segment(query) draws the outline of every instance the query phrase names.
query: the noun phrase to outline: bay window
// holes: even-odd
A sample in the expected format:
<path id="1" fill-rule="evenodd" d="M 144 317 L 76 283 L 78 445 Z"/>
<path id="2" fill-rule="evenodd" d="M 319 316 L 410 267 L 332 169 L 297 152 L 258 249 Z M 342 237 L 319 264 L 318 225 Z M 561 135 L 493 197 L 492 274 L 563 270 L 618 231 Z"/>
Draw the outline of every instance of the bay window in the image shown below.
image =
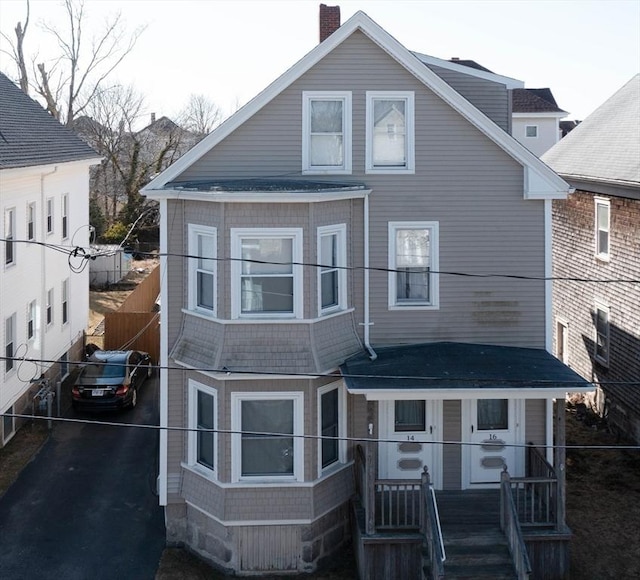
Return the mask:
<path id="1" fill-rule="evenodd" d="M 189 224 L 189 285 L 188 306 L 190 310 L 209 316 L 213 316 L 215 312 L 216 300 L 216 229 L 211 227 Z"/>
<path id="2" fill-rule="evenodd" d="M 189 422 L 188 457 L 189 465 L 208 475 L 214 475 L 216 471 L 217 434 L 215 431 L 217 423 L 216 417 L 217 409 L 217 390 L 189 379 Z"/>
<path id="3" fill-rule="evenodd" d="M 346 226 L 342 224 L 334 226 L 327 226 L 318 228 L 318 247 L 317 251 L 318 261 L 320 265 L 318 269 L 318 281 L 319 311 L 321 315 L 346 308 Z"/>

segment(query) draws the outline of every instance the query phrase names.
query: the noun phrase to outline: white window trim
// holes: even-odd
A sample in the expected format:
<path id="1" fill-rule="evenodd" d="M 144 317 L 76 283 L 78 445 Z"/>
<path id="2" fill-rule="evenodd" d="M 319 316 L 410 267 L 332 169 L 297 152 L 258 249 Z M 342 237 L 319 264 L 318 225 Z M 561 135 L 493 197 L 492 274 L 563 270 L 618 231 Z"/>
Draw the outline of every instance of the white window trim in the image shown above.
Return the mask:
<path id="1" fill-rule="evenodd" d="M 27 329 L 26 336 L 28 341 L 32 342 L 35 340 L 37 328 L 36 329 L 37 313 L 37 300 L 33 300 L 28 303 L 27 308 Z M 29 325 L 31 325 L 32 334 L 29 337 Z"/>
<path id="2" fill-rule="evenodd" d="M 31 202 L 27 204 L 27 214 L 26 216 L 27 220 L 26 237 L 28 241 L 32 241 L 36 239 L 36 202 Z M 32 233 L 30 237 L 29 233 L 29 226 L 30 222 L 32 225 Z M 29 220 L 32 219 L 32 221 Z"/>
<path id="3" fill-rule="evenodd" d="M 51 197 L 46 199 L 45 206 L 45 230 L 47 235 L 53 234 L 55 229 L 55 225 L 54 218 L 55 220 L 54 202 L 54 198 Z"/>
<path id="4" fill-rule="evenodd" d="M 303 319 L 303 269 L 301 264 L 303 260 L 303 228 L 231 228 L 230 232 L 231 236 L 231 319 Z M 292 238 L 292 251 L 294 264 L 292 268 L 293 280 L 293 313 L 259 313 L 241 314 L 241 290 L 242 256 L 241 240 L 247 238 L 263 239 L 268 238 Z"/>
<path id="5" fill-rule="evenodd" d="M 414 127 L 415 121 L 415 100 L 413 91 L 366 91 L 366 137 L 365 172 L 368 174 L 411 174 L 415 173 L 415 131 Z M 406 165 L 402 167 L 375 167 L 373 164 L 373 101 L 377 99 L 404 99 L 406 102 L 405 120 L 406 126 Z"/>
<path id="6" fill-rule="evenodd" d="M 596 299 L 594 302 L 594 331 L 593 333 L 594 341 L 593 359 L 603 366 L 608 367 L 611 357 L 611 341 L 610 343 L 611 317 L 610 306 L 601 301 Z M 600 310 L 607 313 L 607 330 L 606 334 L 607 354 L 606 359 L 597 355 L 598 348 L 597 344 L 598 338 L 597 311 Z"/>
<path id="7" fill-rule="evenodd" d="M 524 137 L 528 139 L 537 139 L 539 136 L 539 129 L 538 125 L 534 125 L 530 124 L 524 126 Z M 535 128 L 535 132 L 536 134 L 531 136 L 527 134 L 529 128 Z"/>
<path id="8" fill-rule="evenodd" d="M 198 391 L 202 391 L 208 395 L 213 397 L 214 407 L 214 429 L 218 429 L 218 397 L 216 389 L 198 382 L 192 379 L 188 379 L 188 426 L 190 430 L 188 436 L 188 463 L 189 467 L 210 479 L 216 480 L 218 476 L 218 433 L 214 430 L 214 468 L 212 469 L 198 462 L 197 457 L 197 425 L 197 397 Z"/>
<path id="9" fill-rule="evenodd" d="M 61 322 L 62 326 L 69 324 L 70 319 L 69 296 L 69 278 L 62 281 L 61 290 Z M 66 303 L 66 309 L 64 308 Z"/>
<path id="10" fill-rule="evenodd" d="M 439 304 L 439 251 L 439 221 L 429 221 L 427 222 L 388 222 L 388 266 L 390 271 L 388 275 L 388 310 L 439 310 Z M 430 284 L 431 300 L 429 304 L 411 303 L 398 303 L 396 293 L 396 258 L 395 235 L 396 229 L 430 229 L 430 256 L 431 260 L 430 269 Z"/>
<path id="11" fill-rule="evenodd" d="M 598 260 L 605 261 L 610 261 L 611 245 L 611 230 L 610 226 L 611 220 L 611 213 L 610 200 L 596 197 L 594 200 L 594 222 L 595 256 Z M 607 214 L 608 218 L 607 223 L 608 249 L 607 253 L 600 252 L 599 243 L 599 233 L 600 231 L 598 217 L 598 207 L 600 206 L 607 207 Z"/>
<path id="12" fill-rule="evenodd" d="M 317 432 L 319 436 L 317 448 L 318 478 L 326 474 L 341 468 L 346 462 L 346 454 L 347 450 L 345 437 L 347 432 L 347 415 L 346 411 L 347 407 L 346 394 L 342 381 L 338 381 L 320 387 L 317 392 Z M 338 390 L 338 436 L 341 438 L 338 443 L 338 460 L 335 462 L 323 468 L 322 463 L 322 440 L 320 437 L 322 434 L 322 415 L 321 396 L 333 390 Z"/>
<path id="13" fill-rule="evenodd" d="M 556 357 L 564 363 L 568 365 L 569 361 L 569 324 L 568 320 L 560 317 L 556 317 Z M 559 358 L 560 345 L 559 343 L 561 338 L 558 329 L 561 325 L 564 329 L 562 334 L 564 339 L 562 345 L 562 351 L 564 354 L 564 358 Z"/>
<path id="14" fill-rule="evenodd" d="M 63 194 L 61 198 L 61 239 L 68 239 L 69 235 L 69 226 L 68 203 L 68 194 Z"/>
<path id="15" fill-rule="evenodd" d="M 323 226 L 317 228 L 317 260 L 320 264 L 321 252 L 321 240 L 323 236 L 330 235 L 337 235 L 337 264 L 338 282 L 339 286 L 338 291 L 338 304 L 325 308 L 322 307 L 322 287 L 321 282 L 322 272 L 322 268 L 318 267 L 317 274 L 318 314 L 322 316 L 347 309 L 347 296 L 346 243 L 346 224 L 340 224 L 338 225 Z"/>
<path id="16" fill-rule="evenodd" d="M 7 268 L 15 265 L 17 261 L 16 251 L 17 253 L 16 232 L 16 212 L 15 207 L 10 207 L 4 209 L 3 236 L 5 240 L 11 239 L 10 243 L 7 241 L 3 242 L 5 246 L 2 252 L 2 259 L 4 267 Z M 12 250 L 11 261 L 7 262 L 6 259 L 6 252 L 8 244 L 11 244 Z"/>
<path id="17" fill-rule="evenodd" d="M 300 391 L 292 392 L 239 392 L 231 393 L 231 431 L 232 483 L 246 482 L 253 484 L 257 482 L 304 482 L 304 440 L 302 436 L 304 432 L 304 393 Z M 241 433 L 242 429 L 241 418 L 241 403 L 246 400 L 282 400 L 287 399 L 293 401 L 293 419 L 294 471 L 293 476 L 288 475 L 280 476 L 242 476 L 242 446 Z"/>
<path id="18" fill-rule="evenodd" d="M 190 258 L 188 262 L 188 281 L 189 285 L 188 296 L 188 309 L 209 318 L 215 317 L 217 312 L 217 288 L 218 284 L 217 263 L 217 232 L 216 227 L 211 227 L 194 224 L 188 224 L 188 241 L 189 255 L 193 256 L 197 254 L 197 239 L 199 235 L 210 236 L 213 238 L 213 249 L 214 265 L 212 273 L 213 277 L 213 311 L 197 306 L 197 258 Z"/>
<path id="19" fill-rule="evenodd" d="M 303 91 L 302 114 L 302 174 L 352 174 L 352 93 L 348 91 Z M 343 166 L 311 166 L 310 144 L 311 140 L 311 108 L 310 103 L 314 100 L 341 100 L 343 104 Z"/>
<path id="20" fill-rule="evenodd" d="M 47 327 L 51 327 L 54 323 L 55 319 L 55 311 L 54 307 L 55 293 L 54 288 L 48 289 L 46 294 L 47 298 L 45 310 L 45 315 L 44 319 Z M 47 312 L 49 309 L 51 312 L 51 321 L 47 323 Z"/>

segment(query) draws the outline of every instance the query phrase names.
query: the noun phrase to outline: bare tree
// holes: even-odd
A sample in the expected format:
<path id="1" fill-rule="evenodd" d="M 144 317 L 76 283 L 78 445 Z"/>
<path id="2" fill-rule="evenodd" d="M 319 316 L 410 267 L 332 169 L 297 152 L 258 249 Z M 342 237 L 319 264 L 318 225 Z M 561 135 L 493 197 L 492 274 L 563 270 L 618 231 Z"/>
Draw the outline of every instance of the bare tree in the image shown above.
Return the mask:
<path id="1" fill-rule="evenodd" d="M 132 50 L 144 28 L 138 28 L 132 34 L 127 34 L 120 12 L 106 22 L 101 32 L 87 42 L 83 34 L 87 24 L 84 0 L 64 0 L 64 9 L 66 13 L 66 25 L 60 29 L 46 24 L 42 25 L 43 29 L 54 38 L 59 50 L 53 58 L 39 62 L 37 55 L 31 56 L 34 67 L 34 76 L 31 86 L 44 99 L 47 109 L 53 116 L 69 125 L 73 123 L 74 118 L 84 112 L 89 103 L 103 88 L 105 80 Z M 27 81 L 27 66 L 25 54 L 22 50 L 28 17 L 24 27 L 19 23 L 15 30 L 16 34 L 16 42 L 9 41 L 12 51 L 7 53 L 18 67 L 21 87 L 24 91 Z"/>
<path id="2" fill-rule="evenodd" d="M 179 116 L 179 122 L 182 127 L 196 135 L 200 139 L 210 133 L 213 129 L 219 125 L 223 118 L 222 111 L 214 102 L 204 95 L 191 94 L 187 104 Z"/>
<path id="3" fill-rule="evenodd" d="M 3 33 L 0 33 L 12 50 L 8 51 L 4 50 L 0 51 L 10 56 L 18 70 L 18 80 L 20 88 L 25 94 L 29 94 L 29 82 L 24 53 L 24 40 L 27 30 L 29 22 L 30 8 L 29 0 L 26 0 L 26 18 L 23 26 L 19 21 L 14 29 L 16 37 L 15 43 L 10 37 Z"/>
<path id="4" fill-rule="evenodd" d="M 92 194 L 102 209 L 109 225 L 120 219 L 125 224 L 133 223 L 146 207 L 145 199 L 138 192 L 149 181 L 154 174 L 164 169 L 193 144 L 193 138 L 175 123 L 164 116 L 141 130 L 135 130 L 145 113 L 143 97 L 132 88 L 118 85 L 96 93 L 86 110 L 89 116 L 77 117 L 73 128 L 90 143 L 104 158 L 102 165 L 95 171 L 92 180 Z"/>

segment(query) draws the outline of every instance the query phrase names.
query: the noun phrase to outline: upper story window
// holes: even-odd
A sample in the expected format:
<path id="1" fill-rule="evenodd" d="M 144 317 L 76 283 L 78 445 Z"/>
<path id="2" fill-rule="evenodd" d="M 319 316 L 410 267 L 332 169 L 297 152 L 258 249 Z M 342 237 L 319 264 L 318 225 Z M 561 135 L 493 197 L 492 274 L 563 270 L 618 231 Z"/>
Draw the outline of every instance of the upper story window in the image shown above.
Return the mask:
<path id="1" fill-rule="evenodd" d="M 594 356 L 596 360 L 604 365 L 608 365 L 610 353 L 610 321 L 609 323 L 610 310 L 608 306 L 596 302 L 594 312 L 595 336 L 595 345 Z"/>
<path id="2" fill-rule="evenodd" d="M 36 206 L 35 202 L 28 204 L 27 209 L 27 239 L 31 241 L 35 239 L 35 226 L 36 210 Z"/>
<path id="3" fill-rule="evenodd" d="M 68 194 L 62 195 L 61 206 L 62 230 L 62 239 L 68 238 Z"/>
<path id="4" fill-rule="evenodd" d="M 303 273 L 301 264 L 302 260 L 302 229 L 297 228 L 275 229 L 231 228 L 232 276 L 232 318 L 265 318 L 302 318 L 302 297 Z"/>
<path id="5" fill-rule="evenodd" d="M 414 116 L 414 92 L 374 92 L 368 91 L 366 107 L 366 173 L 413 173 L 415 169 Z"/>
<path id="6" fill-rule="evenodd" d="M 215 315 L 216 299 L 216 256 L 217 252 L 216 229 L 211 227 L 189 224 L 189 282 L 189 309 L 210 316 Z"/>
<path id="7" fill-rule="evenodd" d="M 347 174 L 351 172 L 351 92 L 312 92 L 304 91 L 303 97 L 302 115 L 303 119 L 302 134 L 303 143 L 302 150 L 302 172 L 317 173 Z"/>
<path id="8" fill-rule="evenodd" d="M 416 309 L 437 309 L 439 304 L 438 273 L 438 222 L 389 222 L 389 276 L 388 280 L 389 302 L 389 308 Z"/>
<path id="9" fill-rule="evenodd" d="M 530 138 L 537 138 L 538 136 L 538 126 L 534 125 L 526 125 L 525 128 L 525 137 Z"/>
<path id="10" fill-rule="evenodd" d="M 346 459 L 346 447 L 344 439 L 346 432 L 346 419 L 344 391 L 339 383 L 334 383 L 321 387 L 318 391 L 318 430 L 321 437 L 319 444 L 319 456 L 320 462 L 319 476 L 322 471 L 337 464 L 344 463 Z"/>
<path id="11" fill-rule="evenodd" d="M 47 291 L 46 314 L 46 321 L 47 327 L 53 323 L 53 310 L 54 292 L 53 287 Z"/>
<path id="12" fill-rule="evenodd" d="M 215 431 L 217 423 L 217 390 L 189 379 L 189 428 L 188 457 L 189 465 L 193 466 L 207 474 L 214 476 L 217 470 L 216 465 L 217 434 Z"/>
<path id="13" fill-rule="evenodd" d="M 304 481 L 303 435 L 304 431 L 304 395 L 300 392 L 254 392 L 250 393 L 231 393 L 232 424 L 232 481 Z"/>
<path id="14" fill-rule="evenodd" d="M 595 231 L 596 257 L 603 260 L 608 260 L 610 257 L 610 201 L 596 198 L 595 201 Z"/>
<path id="15" fill-rule="evenodd" d="M 69 280 L 67 277 L 62 283 L 62 298 L 61 302 L 62 312 L 62 325 L 66 324 L 68 321 L 68 308 Z"/>
<path id="16" fill-rule="evenodd" d="M 318 270 L 318 289 L 319 311 L 321 315 L 346 308 L 347 297 L 346 290 L 346 224 L 318 228 L 318 244 L 317 255 L 320 266 Z"/>
<path id="17" fill-rule="evenodd" d="M 15 208 L 10 208 L 5 210 L 4 219 L 4 237 L 5 253 L 4 257 L 5 261 L 5 265 L 10 265 L 15 263 L 16 256 L 15 255 Z"/>
<path id="18" fill-rule="evenodd" d="M 16 347 L 15 345 L 16 341 L 16 314 L 14 313 L 5 319 L 5 372 L 7 373 L 14 369 L 15 364 L 14 359 Z"/>
<path id="19" fill-rule="evenodd" d="M 27 336 L 28 340 L 33 339 L 35 335 L 36 319 L 36 301 L 34 300 L 29 303 L 27 310 Z"/>
<path id="20" fill-rule="evenodd" d="M 46 233 L 49 234 L 53 233 L 54 229 L 54 202 L 53 198 L 48 198 L 46 201 Z"/>

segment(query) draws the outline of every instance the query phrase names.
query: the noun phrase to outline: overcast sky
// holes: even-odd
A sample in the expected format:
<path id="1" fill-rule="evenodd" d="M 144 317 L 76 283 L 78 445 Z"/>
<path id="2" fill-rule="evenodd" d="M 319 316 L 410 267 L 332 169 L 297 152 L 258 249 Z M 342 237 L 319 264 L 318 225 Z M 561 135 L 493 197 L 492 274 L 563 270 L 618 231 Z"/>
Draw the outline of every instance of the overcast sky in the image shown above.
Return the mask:
<path id="1" fill-rule="evenodd" d="M 409 49 L 441 58 L 473 59 L 496 73 L 522 80 L 528 88 L 550 87 L 560 107 L 569 112 L 568 119 L 583 119 L 640 71 L 640 0 L 602 1 L 563 0 L 431 1 L 365 1 L 345 0 L 334 2 L 326 1 L 328 5 L 341 5 L 342 23 L 361 9 Z M 175 116 L 192 93 L 205 94 L 228 114 L 252 98 L 317 44 L 319 1 L 298 0 L 280 1 L 258 0 L 85 0 L 88 22 L 85 39 L 98 30 L 108 16 L 120 11 L 129 29 L 147 26 L 134 50 L 118 69 L 114 80 L 133 85 L 146 97 L 148 114 Z M 63 27 L 64 11 L 59 0 L 31 0 L 31 19 L 26 46 L 28 52 L 39 50 L 40 60 L 54 54 L 39 23 Z M 26 0 L 0 0 L 0 31 L 11 36 L 16 22 L 24 19 Z M 0 70 L 15 78 L 15 71 L 6 55 L 0 53 Z"/>

